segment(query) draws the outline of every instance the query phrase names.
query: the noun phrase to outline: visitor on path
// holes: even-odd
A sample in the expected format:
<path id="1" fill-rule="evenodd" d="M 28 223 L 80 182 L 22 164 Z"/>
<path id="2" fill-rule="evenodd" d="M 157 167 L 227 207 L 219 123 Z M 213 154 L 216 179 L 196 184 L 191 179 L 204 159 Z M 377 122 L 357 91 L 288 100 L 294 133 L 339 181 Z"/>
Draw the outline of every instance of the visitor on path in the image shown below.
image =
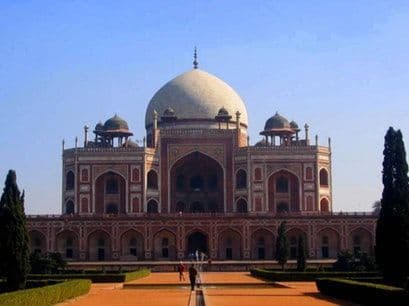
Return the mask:
<path id="1" fill-rule="evenodd" d="M 177 268 L 177 270 L 179 273 L 179 281 L 183 281 L 181 280 L 185 281 L 184 273 L 185 269 L 185 265 L 184 267 L 183 262 L 180 262 Z"/>
<path id="2" fill-rule="evenodd" d="M 193 264 L 192 264 L 189 269 L 189 278 L 191 286 L 191 291 L 193 291 L 195 289 L 196 277 L 198 273 L 196 269 Z"/>

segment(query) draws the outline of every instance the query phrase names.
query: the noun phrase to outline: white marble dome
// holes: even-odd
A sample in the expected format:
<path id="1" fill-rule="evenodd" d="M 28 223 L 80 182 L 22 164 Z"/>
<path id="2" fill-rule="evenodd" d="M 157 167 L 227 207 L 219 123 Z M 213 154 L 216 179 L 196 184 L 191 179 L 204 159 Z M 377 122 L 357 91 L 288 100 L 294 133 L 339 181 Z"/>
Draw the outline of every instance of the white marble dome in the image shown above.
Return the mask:
<path id="1" fill-rule="evenodd" d="M 235 115 L 238 110 L 241 114 L 240 121 L 243 124 L 248 125 L 248 120 L 246 108 L 244 103 L 238 94 L 230 86 L 220 79 L 202 70 L 197 69 L 193 69 L 178 76 L 167 83 L 160 89 L 155 94 L 148 105 L 145 118 L 145 123 L 146 127 L 150 126 L 153 122 L 153 116 L 155 109 L 158 114 L 158 121 L 160 121 L 165 110 L 170 107 L 174 110 L 175 115 L 178 119 L 197 121 L 200 119 L 214 119 L 220 109 L 224 107 L 232 117 L 235 122 Z"/>

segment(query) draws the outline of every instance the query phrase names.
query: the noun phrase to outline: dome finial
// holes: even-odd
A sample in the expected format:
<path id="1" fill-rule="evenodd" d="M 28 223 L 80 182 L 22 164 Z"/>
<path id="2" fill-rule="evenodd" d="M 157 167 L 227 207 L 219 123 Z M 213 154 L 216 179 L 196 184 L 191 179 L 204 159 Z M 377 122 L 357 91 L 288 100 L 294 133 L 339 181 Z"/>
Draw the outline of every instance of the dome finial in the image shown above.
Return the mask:
<path id="1" fill-rule="evenodd" d="M 194 69 L 198 69 L 197 53 L 197 49 L 195 46 L 194 51 L 194 56 L 193 67 Z"/>

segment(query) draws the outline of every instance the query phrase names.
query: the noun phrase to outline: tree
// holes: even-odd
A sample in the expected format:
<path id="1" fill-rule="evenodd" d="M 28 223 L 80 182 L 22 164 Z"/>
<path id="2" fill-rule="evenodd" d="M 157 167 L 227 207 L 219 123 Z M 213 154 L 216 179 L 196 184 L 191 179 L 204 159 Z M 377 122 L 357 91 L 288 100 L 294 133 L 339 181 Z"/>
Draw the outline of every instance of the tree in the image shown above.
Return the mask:
<path id="1" fill-rule="evenodd" d="M 3 265 L 3 273 L 6 278 L 6 286 L 10 291 L 24 288 L 29 267 L 29 241 L 26 224 L 26 218 L 24 212 L 24 193 L 21 195 L 17 185 L 15 171 L 9 170 L 5 183 L 4 190 L 0 202 L 0 260 Z"/>
<path id="2" fill-rule="evenodd" d="M 288 243 L 286 233 L 286 223 L 284 220 L 280 225 L 278 229 L 278 234 L 276 244 L 276 251 L 275 258 L 282 267 L 283 271 L 288 258 L 289 253 L 288 248 Z"/>
<path id="3" fill-rule="evenodd" d="M 373 214 L 378 215 L 380 211 L 381 207 L 381 201 L 377 200 L 379 201 L 375 201 L 372 206 L 373 210 Z"/>
<path id="4" fill-rule="evenodd" d="M 384 187 L 381 202 L 381 208 L 377 222 L 376 235 L 376 260 L 383 274 L 385 281 L 390 283 L 401 284 L 409 274 L 409 191 L 408 168 L 405 150 L 401 132 L 395 131 L 391 126 L 385 135 L 385 139 L 383 169 L 383 174 L 382 178 Z"/>
<path id="5" fill-rule="evenodd" d="M 297 271 L 303 272 L 306 268 L 306 255 L 305 244 L 304 239 L 302 235 L 300 235 L 298 242 L 297 264 Z"/>

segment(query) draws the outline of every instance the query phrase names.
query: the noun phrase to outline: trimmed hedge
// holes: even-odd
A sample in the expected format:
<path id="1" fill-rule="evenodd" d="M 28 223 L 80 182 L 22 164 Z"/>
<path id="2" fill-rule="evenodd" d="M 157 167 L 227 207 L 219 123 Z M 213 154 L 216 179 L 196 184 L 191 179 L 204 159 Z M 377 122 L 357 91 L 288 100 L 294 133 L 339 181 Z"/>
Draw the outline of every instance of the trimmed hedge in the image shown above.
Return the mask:
<path id="1" fill-rule="evenodd" d="M 250 272 L 252 276 L 259 277 L 267 279 L 271 281 L 314 281 L 318 278 L 335 277 L 345 277 L 349 278 L 362 277 L 375 277 L 380 274 L 377 272 L 342 272 L 332 271 L 324 272 L 326 271 L 312 272 L 296 272 L 276 271 L 261 269 L 251 269 Z"/>
<path id="2" fill-rule="evenodd" d="M 106 273 L 104 274 L 100 273 L 94 274 L 45 274 L 47 275 L 41 274 L 32 274 L 28 276 L 28 280 L 51 279 L 57 280 L 76 279 L 88 279 L 92 281 L 92 283 L 101 283 L 122 282 L 126 282 L 146 276 L 150 274 L 150 270 L 146 269 L 125 273 L 117 274 L 110 274 Z"/>
<path id="3" fill-rule="evenodd" d="M 131 272 L 125 273 L 125 278 L 124 282 L 128 282 L 133 280 L 148 276 L 149 274 L 150 276 L 150 270 L 148 269 L 144 269 L 140 270 Z"/>
<path id="4" fill-rule="evenodd" d="M 404 289 L 395 287 L 378 284 L 362 282 L 347 279 L 335 278 L 324 278 L 315 280 L 320 293 L 334 297 L 339 298 L 366 305 L 392 305 L 396 306 L 403 305 L 409 305 L 409 294 Z"/>
<path id="5" fill-rule="evenodd" d="M 62 282 L 58 284 L 32 289 L 21 290 L 7 293 L 0 294 L 0 305 L 15 306 L 25 306 L 29 305 L 44 306 L 53 305 L 74 297 L 88 293 L 90 289 L 91 283 L 89 280 L 72 280 L 70 281 Z"/>

